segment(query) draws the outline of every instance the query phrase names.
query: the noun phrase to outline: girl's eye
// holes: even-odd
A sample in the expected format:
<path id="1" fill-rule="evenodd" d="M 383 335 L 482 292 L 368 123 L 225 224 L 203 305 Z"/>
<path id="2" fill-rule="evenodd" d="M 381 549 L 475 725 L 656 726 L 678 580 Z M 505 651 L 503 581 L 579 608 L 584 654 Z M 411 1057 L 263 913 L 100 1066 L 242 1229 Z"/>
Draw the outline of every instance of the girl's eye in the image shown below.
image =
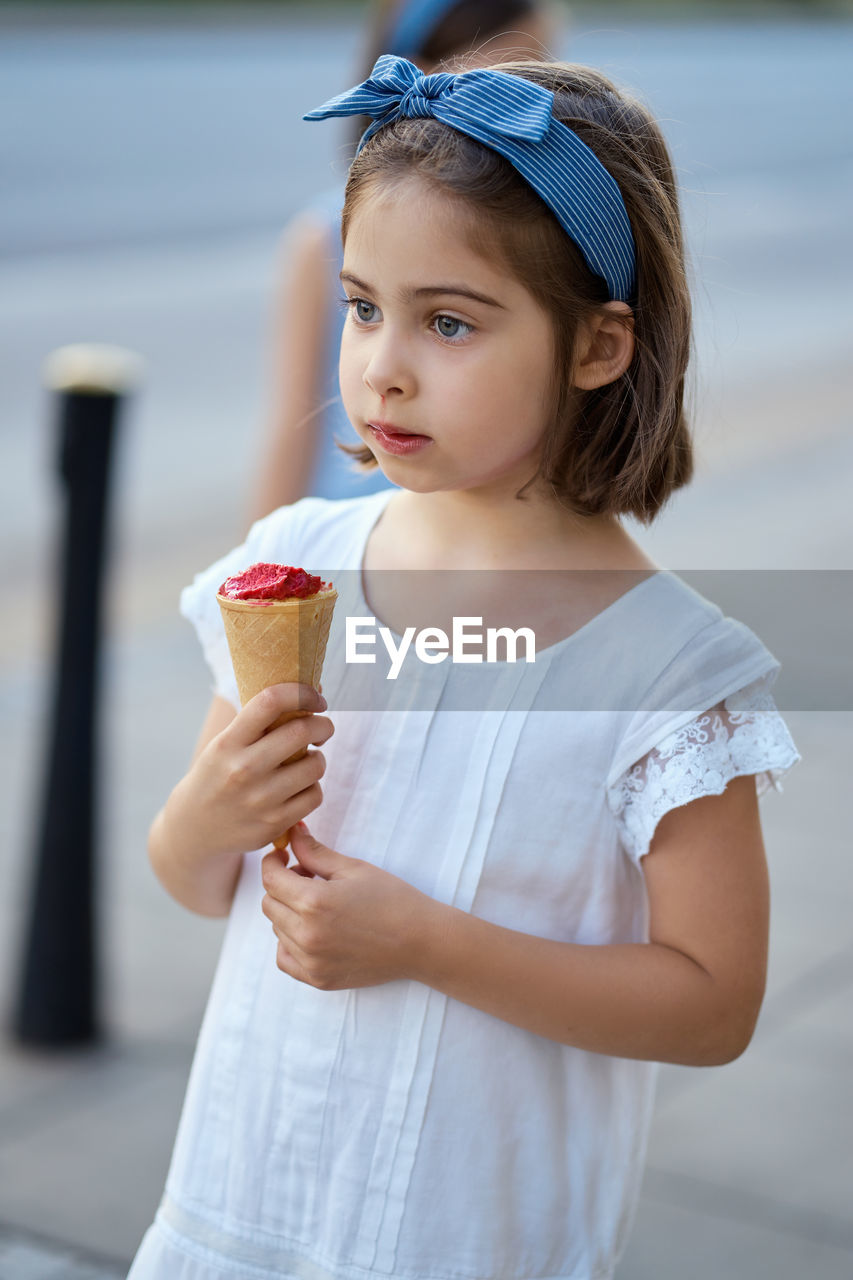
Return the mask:
<path id="1" fill-rule="evenodd" d="M 439 315 L 434 319 L 433 326 L 438 335 L 448 340 L 455 340 L 466 337 L 472 330 L 472 326 L 450 315 Z"/>
<path id="2" fill-rule="evenodd" d="M 378 312 L 376 305 L 359 298 L 354 298 L 349 300 L 349 306 L 357 322 L 362 323 L 371 323 L 377 318 Z"/>

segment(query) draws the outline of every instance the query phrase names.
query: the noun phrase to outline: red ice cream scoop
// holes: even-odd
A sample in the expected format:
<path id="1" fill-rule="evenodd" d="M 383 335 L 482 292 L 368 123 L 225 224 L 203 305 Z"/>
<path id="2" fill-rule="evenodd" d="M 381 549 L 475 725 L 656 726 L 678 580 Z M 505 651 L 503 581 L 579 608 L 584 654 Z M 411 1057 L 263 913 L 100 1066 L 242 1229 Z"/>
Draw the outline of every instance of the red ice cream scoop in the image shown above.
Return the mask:
<path id="1" fill-rule="evenodd" d="M 327 588 L 319 576 L 310 574 L 302 568 L 271 563 L 258 562 L 243 572 L 226 579 L 218 591 L 220 595 L 232 600 L 271 600 L 306 599 Z"/>

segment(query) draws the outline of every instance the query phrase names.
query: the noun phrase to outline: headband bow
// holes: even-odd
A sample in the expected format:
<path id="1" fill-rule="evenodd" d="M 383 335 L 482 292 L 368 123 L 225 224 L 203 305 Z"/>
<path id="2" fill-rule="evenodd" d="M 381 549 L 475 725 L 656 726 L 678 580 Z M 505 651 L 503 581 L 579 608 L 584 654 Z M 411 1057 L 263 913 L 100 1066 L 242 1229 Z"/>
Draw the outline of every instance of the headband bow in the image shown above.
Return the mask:
<path id="1" fill-rule="evenodd" d="M 362 137 L 359 148 L 381 128 L 401 118 L 432 117 L 503 155 L 545 202 L 580 250 L 591 271 L 606 280 L 610 299 L 628 301 L 634 292 L 635 250 L 628 215 L 617 183 L 590 149 L 567 127 L 553 117 L 553 93 L 521 77 L 489 69 L 476 69 L 456 75 L 448 73 L 422 74 L 414 64 L 392 55 L 382 55 L 367 80 L 303 116 L 311 122 L 335 116 L 369 115 L 374 120 Z"/>

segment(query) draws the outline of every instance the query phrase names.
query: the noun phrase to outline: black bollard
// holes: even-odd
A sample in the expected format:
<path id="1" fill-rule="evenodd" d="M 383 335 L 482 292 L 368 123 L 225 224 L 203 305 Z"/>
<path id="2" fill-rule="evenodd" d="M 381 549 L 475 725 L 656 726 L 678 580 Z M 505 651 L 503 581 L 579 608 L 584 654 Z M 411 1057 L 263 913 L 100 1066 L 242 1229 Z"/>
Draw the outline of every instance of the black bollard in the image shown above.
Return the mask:
<path id="1" fill-rule="evenodd" d="M 57 600 L 61 600 L 51 716 L 46 747 L 45 774 L 36 827 L 30 908 L 13 1030 L 20 1042 L 44 1047 L 88 1043 L 100 1037 L 96 934 L 98 709 L 103 574 L 107 539 L 110 471 L 116 429 L 124 399 L 137 383 L 141 362 L 131 353 L 115 347 L 66 347 L 52 354 L 46 366 L 46 382 L 53 393 L 58 420 L 59 448 L 58 468 L 64 497 L 65 519 Z"/>

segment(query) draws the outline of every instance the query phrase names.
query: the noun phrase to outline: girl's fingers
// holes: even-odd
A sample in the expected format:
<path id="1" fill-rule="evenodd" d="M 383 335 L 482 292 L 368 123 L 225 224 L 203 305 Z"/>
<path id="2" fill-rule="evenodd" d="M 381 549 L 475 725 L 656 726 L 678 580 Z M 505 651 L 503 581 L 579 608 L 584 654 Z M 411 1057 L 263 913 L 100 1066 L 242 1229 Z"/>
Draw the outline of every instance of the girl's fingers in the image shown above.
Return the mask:
<path id="1" fill-rule="evenodd" d="M 276 963 L 279 970 L 293 978 L 307 985 L 311 985 L 307 971 L 297 958 L 283 941 L 279 938 L 276 955 Z"/>
<path id="2" fill-rule="evenodd" d="M 277 809 L 295 799 L 302 793 L 319 782 L 325 773 L 326 763 L 324 755 L 318 750 L 312 750 L 307 755 L 289 764 L 277 766 L 259 783 L 256 793 L 262 805 L 275 807 Z"/>
<path id="3" fill-rule="evenodd" d="M 266 892 L 261 903 L 261 910 L 270 922 L 276 937 L 290 964 L 304 970 L 308 958 L 297 940 L 304 925 L 301 910 L 305 905 L 306 896 L 312 891 L 294 869 L 285 867 L 279 854 L 266 854 L 262 862 L 262 879 Z M 300 976 L 288 967 L 293 976 Z"/>
<path id="4" fill-rule="evenodd" d="M 283 803 L 280 808 L 272 810 L 271 815 L 268 820 L 268 842 L 277 839 L 292 828 L 295 824 L 320 807 L 324 797 L 319 783 L 315 782 Z"/>
<path id="5" fill-rule="evenodd" d="M 271 923 L 278 937 L 293 942 L 300 920 L 298 913 L 285 903 L 268 891 L 262 900 L 261 909 L 263 913 Z M 287 874 L 295 874 L 291 872 Z"/>
<path id="6" fill-rule="evenodd" d="M 328 717 L 316 714 L 306 716 L 302 716 L 271 731 L 252 747 L 252 753 L 257 767 L 262 771 L 275 768 L 298 752 L 306 750 L 309 746 L 322 747 L 334 734 L 334 725 Z"/>
<path id="7" fill-rule="evenodd" d="M 250 745 L 260 740 L 282 714 L 290 712 L 316 713 L 326 710 L 325 699 L 311 686 L 293 683 L 273 685 L 263 690 L 252 698 L 239 713 L 226 731 L 238 745 Z"/>
<path id="8" fill-rule="evenodd" d="M 265 855 L 261 862 L 262 881 L 266 894 L 262 906 L 264 912 L 275 924 L 277 921 L 275 913 L 279 906 L 295 919 L 299 908 L 304 905 L 306 898 L 306 890 L 304 878 L 300 877 L 295 869 L 297 864 L 292 867 L 286 866 L 282 854 L 277 851 Z"/>

